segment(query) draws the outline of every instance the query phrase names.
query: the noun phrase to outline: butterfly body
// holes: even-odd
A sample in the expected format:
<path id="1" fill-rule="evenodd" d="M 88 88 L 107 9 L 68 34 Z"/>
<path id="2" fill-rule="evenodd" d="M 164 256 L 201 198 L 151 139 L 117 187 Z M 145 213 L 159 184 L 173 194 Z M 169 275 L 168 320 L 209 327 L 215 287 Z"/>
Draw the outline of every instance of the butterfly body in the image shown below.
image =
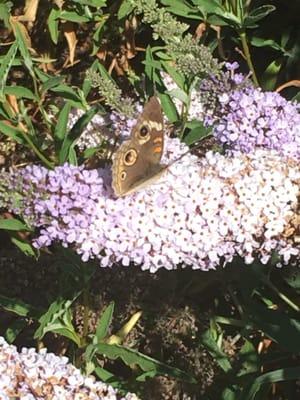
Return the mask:
<path id="1" fill-rule="evenodd" d="M 146 105 L 131 133 L 130 139 L 125 141 L 119 148 L 114 155 L 113 159 L 112 176 L 112 186 L 117 197 L 132 193 L 146 186 L 161 176 L 166 167 L 160 163 L 163 152 L 164 141 L 163 117 L 160 103 L 156 97 L 152 97 Z"/>

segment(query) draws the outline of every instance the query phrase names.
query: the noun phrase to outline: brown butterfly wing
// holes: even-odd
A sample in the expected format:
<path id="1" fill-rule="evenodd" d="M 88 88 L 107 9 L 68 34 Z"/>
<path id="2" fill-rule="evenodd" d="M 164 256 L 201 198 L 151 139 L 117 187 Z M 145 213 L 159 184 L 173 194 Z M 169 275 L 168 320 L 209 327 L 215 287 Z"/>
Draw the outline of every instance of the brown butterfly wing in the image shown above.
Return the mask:
<path id="1" fill-rule="evenodd" d="M 123 143 L 114 155 L 112 173 L 112 185 L 116 195 L 121 196 L 131 192 L 143 185 L 161 171 L 163 167 L 160 164 L 163 151 L 163 117 L 161 107 L 157 98 L 152 97 L 146 105 L 142 113 L 139 117 L 137 123 L 132 130 L 130 139 Z"/>

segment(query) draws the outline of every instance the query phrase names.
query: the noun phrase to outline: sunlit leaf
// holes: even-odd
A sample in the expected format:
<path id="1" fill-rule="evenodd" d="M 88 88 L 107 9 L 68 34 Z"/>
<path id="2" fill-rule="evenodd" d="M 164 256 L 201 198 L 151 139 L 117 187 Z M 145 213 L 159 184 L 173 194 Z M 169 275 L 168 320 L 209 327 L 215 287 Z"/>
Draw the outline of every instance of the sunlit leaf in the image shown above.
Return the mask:
<path id="1" fill-rule="evenodd" d="M 167 366 L 167 365 L 156 360 L 137 351 L 120 345 L 111 345 L 103 343 L 100 343 L 94 346 L 100 354 L 103 354 L 107 357 L 114 360 L 114 359 L 121 358 L 126 365 L 137 365 L 144 371 L 155 371 L 156 375 L 167 375 L 172 377 L 178 379 L 192 383 L 196 382 L 194 378 L 190 375 L 179 369 Z"/>
<path id="2" fill-rule="evenodd" d="M 114 309 L 114 302 L 111 302 L 106 308 L 103 313 L 99 319 L 98 324 L 97 322 L 96 335 L 97 341 L 99 342 L 105 338 L 108 334 L 109 327 L 111 323 L 113 315 Z"/>
<path id="3" fill-rule="evenodd" d="M 19 220 L 13 218 L 7 219 L 0 218 L 0 229 L 10 230 L 17 231 L 30 231 L 30 228 L 25 224 Z"/>
<path id="4" fill-rule="evenodd" d="M 18 45 L 15 41 L 10 47 L 7 53 L 1 61 L 0 70 L 0 100 L 3 101 L 5 100 L 4 91 L 8 75 L 9 72 L 12 65 L 18 49 Z"/>
<path id="5" fill-rule="evenodd" d="M 133 2 L 131 1 L 133 0 L 123 0 L 120 7 L 119 6 L 118 15 L 118 19 L 121 19 L 128 15 L 133 11 L 135 7 Z"/>
<path id="6" fill-rule="evenodd" d="M 296 367 L 284 368 L 269 372 L 268 372 L 256 378 L 253 382 L 250 387 L 246 387 L 243 391 L 240 398 L 243 400 L 254 400 L 263 385 L 269 385 L 269 386 L 273 383 L 277 382 L 293 380 L 298 380 L 300 375 L 300 366 Z"/>

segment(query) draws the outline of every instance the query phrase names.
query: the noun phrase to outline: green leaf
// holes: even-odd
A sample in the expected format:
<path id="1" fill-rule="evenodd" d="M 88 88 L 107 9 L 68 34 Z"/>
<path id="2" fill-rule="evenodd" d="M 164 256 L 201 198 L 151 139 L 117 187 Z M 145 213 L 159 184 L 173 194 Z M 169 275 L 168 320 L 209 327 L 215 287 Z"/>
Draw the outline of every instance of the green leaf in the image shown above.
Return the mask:
<path id="1" fill-rule="evenodd" d="M 78 108 L 83 109 L 82 101 L 81 97 L 77 94 L 75 90 L 68 86 L 64 84 L 58 84 L 60 85 L 51 88 L 50 91 L 57 93 L 59 95 L 66 100 L 69 100 L 70 104 L 75 107 Z"/>
<path id="2" fill-rule="evenodd" d="M 98 343 L 105 338 L 108 334 L 109 327 L 111 323 L 113 315 L 114 309 L 114 302 L 111 302 L 106 308 L 104 312 L 100 318 L 99 319 L 96 330 L 96 334 L 95 335 L 97 339 Z"/>
<path id="3" fill-rule="evenodd" d="M 66 135 L 69 116 L 70 110 L 71 110 L 71 106 L 69 102 L 66 102 L 66 103 L 60 112 L 58 118 L 57 123 L 55 127 L 54 134 L 54 138 L 56 146 L 56 152 L 60 151 L 60 146 L 64 139 Z"/>
<path id="4" fill-rule="evenodd" d="M 291 367 L 289 368 L 284 368 L 269 372 L 265 373 L 254 380 L 250 387 L 249 386 L 244 389 L 240 397 L 241 400 L 254 400 L 256 396 L 260 390 L 263 385 L 271 385 L 272 383 L 286 381 L 294 380 L 298 380 L 300 375 L 300 367 Z"/>
<path id="5" fill-rule="evenodd" d="M 37 255 L 35 250 L 34 249 L 31 245 L 31 244 L 26 241 L 21 239 L 18 237 L 12 232 L 11 231 L 10 235 L 12 243 L 18 247 L 26 256 L 29 256 L 34 258 L 37 259 Z"/>
<path id="6" fill-rule="evenodd" d="M 12 65 L 18 49 L 18 45 L 15 41 L 10 47 L 6 55 L 5 56 L 1 61 L 0 72 L 0 101 L 5 101 L 4 90 L 9 72 Z"/>
<path id="7" fill-rule="evenodd" d="M 184 0 L 161 0 L 161 3 L 166 6 L 168 6 L 167 9 L 170 12 L 176 15 L 177 15 L 188 18 L 192 18 L 197 20 L 199 19 L 203 19 L 196 7 L 194 7 L 189 4 Z"/>
<path id="8" fill-rule="evenodd" d="M 82 156 L 84 159 L 88 159 L 89 158 L 96 154 L 101 148 L 102 150 L 102 146 L 98 146 L 96 147 L 92 147 L 84 149 Z"/>
<path id="9" fill-rule="evenodd" d="M 80 23 L 88 22 L 91 20 L 88 17 L 81 15 L 74 11 L 68 11 L 62 10 L 60 13 L 59 18 L 65 20 L 73 22 Z"/>
<path id="10" fill-rule="evenodd" d="M 0 229 L 10 230 L 17 231 L 31 231 L 31 229 L 18 219 L 6 219 L 0 218 Z"/>
<path id="11" fill-rule="evenodd" d="M 19 299 L 6 297 L 7 296 L 0 295 L 0 307 L 19 316 L 24 317 L 28 317 L 37 318 L 41 314 L 40 310 L 26 303 Z"/>
<path id="12" fill-rule="evenodd" d="M 98 343 L 95 347 L 99 353 L 104 355 L 111 359 L 121 358 L 125 364 L 131 366 L 136 364 L 144 371 L 154 371 L 156 375 L 166 375 L 178 379 L 192 383 L 196 383 L 196 380 L 190 375 L 179 369 L 170 367 L 158 361 L 135 350 L 118 345 L 111 345 L 103 343 Z"/>
<path id="13" fill-rule="evenodd" d="M 270 338 L 276 342 L 282 347 L 294 354 L 296 352 L 300 352 L 300 323 L 298 319 L 292 318 L 286 314 L 277 310 L 276 311 L 267 309 L 263 306 L 254 302 L 244 304 L 245 313 L 250 324 L 255 326 L 266 334 Z M 289 341 L 285 339 L 289 337 Z"/>
<path id="14" fill-rule="evenodd" d="M 58 27 L 59 23 L 58 19 L 60 14 L 60 10 L 52 9 L 48 17 L 47 23 L 50 34 L 50 36 L 54 44 L 57 44 L 58 42 L 59 32 Z"/>
<path id="15" fill-rule="evenodd" d="M 60 86 L 61 82 L 66 78 L 63 76 L 53 76 L 55 77 L 51 77 L 45 81 L 43 83 L 41 86 L 41 93 L 44 93 L 51 89 L 56 88 L 59 84 Z"/>
<path id="16" fill-rule="evenodd" d="M 13 95 L 17 97 L 18 98 L 25 98 L 33 100 L 37 100 L 37 98 L 33 92 L 27 88 L 22 86 L 5 86 L 4 89 L 4 94 L 7 95 Z"/>
<path id="17" fill-rule="evenodd" d="M 242 367 L 237 375 L 240 376 L 246 375 L 251 373 L 255 373 L 259 371 L 261 367 L 261 364 L 259 360 L 259 356 L 255 347 L 252 343 L 244 338 L 245 342 L 242 347 L 238 355 L 239 361 L 242 362 Z"/>
<path id="18" fill-rule="evenodd" d="M 103 368 L 98 365 L 94 370 L 95 373 L 101 381 L 105 382 L 118 390 L 119 394 L 124 394 L 124 397 L 128 391 L 128 385 L 119 378 L 121 377 L 115 375 Z"/>
<path id="19" fill-rule="evenodd" d="M 14 27 L 15 34 L 18 45 L 19 50 L 23 59 L 25 65 L 32 77 L 34 77 L 33 61 L 29 52 L 28 47 L 23 36 L 23 34 L 19 26 L 19 22 L 15 22 Z"/>
<path id="20" fill-rule="evenodd" d="M 46 332 L 50 331 L 54 323 L 55 328 L 60 328 L 60 326 L 55 326 L 55 324 L 59 318 L 62 318 L 75 299 L 69 300 L 58 298 L 50 304 L 48 309 L 39 319 L 40 325 L 34 334 L 34 339 L 42 339 Z"/>
<path id="21" fill-rule="evenodd" d="M 203 14 L 204 15 L 211 14 L 215 14 L 219 15 L 223 13 L 225 11 L 221 3 L 217 0 L 192 0 L 193 4 L 198 7 L 198 8 Z"/>
<path id="22" fill-rule="evenodd" d="M 67 160 L 69 164 L 71 164 L 75 166 L 79 166 L 78 165 L 77 155 L 76 152 L 74 148 L 75 143 L 73 144 L 72 144 L 69 151 L 68 160 Z"/>
<path id="23" fill-rule="evenodd" d="M 123 0 L 121 5 L 119 8 L 118 13 L 117 15 L 119 20 L 127 16 L 134 10 L 135 6 L 132 0 Z"/>
<path id="24" fill-rule="evenodd" d="M 221 399 L 222 400 L 237 400 L 237 398 L 233 390 L 232 390 L 228 388 L 224 388 L 226 389 L 222 392 Z"/>
<path id="25" fill-rule="evenodd" d="M 44 72 L 40 69 L 36 67 L 35 66 L 34 71 L 38 78 L 42 83 L 46 82 L 48 79 L 52 78 L 52 76 L 47 74 L 47 73 Z"/>
<path id="26" fill-rule="evenodd" d="M 272 39 L 267 39 L 256 37 L 252 37 L 250 41 L 251 45 L 255 46 L 256 47 L 270 47 L 281 52 L 286 55 L 288 55 L 283 47 L 282 47 Z"/>
<path id="27" fill-rule="evenodd" d="M 153 50 L 149 45 L 146 49 L 146 54 L 145 61 L 144 59 L 143 63 L 145 66 L 145 73 L 149 80 L 153 83 L 160 83 L 161 79 L 159 75 L 157 74 L 156 69 L 157 69 L 161 70 L 162 68 L 161 62 L 157 61 L 154 60 L 153 55 Z"/>
<path id="28" fill-rule="evenodd" d="M 185 79 L 183 75 L 178 72 L 175 68 L 171 66 L 169 62 L 166 61 L 162 61 L 161 63 L 163 67 L 168 74 L 172 78 L 179 88 L 184 89 L 185 83 Z"/>
<path id="29" fill-rule="evenodd" d="M 183 90 L 179 88 L 175 88 L 175 89 L 170 90 L 165 93 L 169 94 L 172 98 L 173 97 L 180 100 L 180 101 L 186 105 L 187 105 L 189 101 L 189 97 L 188 96 Z"/>
<path id="30" fill-rule="evenodd" d="M 218 13 L 218 17 L 223 19 L 229 23 L 227 24 L 231 26 L 234 28 L 238 28 L 242 27 L 242 23 L 243 21 L 238 16 L 233 13 L 228 11 L 224 11 L 223 13 L 219 14 Z"/>
<path id="31" fill-rule="evenodd" d="M 107 16 L 103 16 L 96 26 L 96 29 L 93 35 L 93 45 L 92 56 L 96 55 L 102 43 L 102 36 L 103 38 L 105 24 L 108 18 Z"/>
<path id="32" fill-rule="evenodd" d="M 115 387 L 115 385 L 118 381 L 119 380 L 115 375 L 101 367 L 100 368 L 99 366 L 95 368 L 95 372 L 101 381 L 106 382 L 110 384 L 114 387 Z"/>
<path id="33" fill-rule="evenodd" d="M 10 16 L 10 12 L 12 5 L 12 3 L 7 1 L 0 3 L 0 20 L 3 20 L 4 22 L 5 27 L 8 29 L 10 28 L 10 24 L 9 22 Z"/>
<path id="34" fill-rule="evenodd" d="M 170 122 L 172 123 L 176 121 L 178 121 L 178 115 L 177 110 L 173 102 L 168 94 L 165 94 L 159 93 L 158 96 L 161 102 L 161 105 L 164 112 Z"/>
<path id="35" fill-rule="evenodd" d="M 13 126 L 8 124 L 3 121 L 0 121 L 0 132 L 14 140 L 18 143 L 21 144 L 26 144 L 26 142 L 23 136 L 23 132 L 19 129 Z"/>
<path id="36" fill-rule="evenodd" d="M 275 89 L 278 79 L 279 74 L 283 65 L 285 61 L 284 57 L 282 57 L 277 59 L 270 63 L 262 75 L 260 80 L 261 84 L 261 86 L 265 89 L 263 90 L 267 90 L 271 91 Z"/>
<path id="37" fill-rule="evenodd" d="M 201 342 L 206 348 L 211 355 L 221 368 L 226 372 L 230 371 L 232 368 L 229 360 L 225 353 L 220 349 L 217 343 L 214 339 L 211 334 L 210 329 L 208 329 L 203 335 L 202 333 Z"/>
<path id="38" fill-rule="evenodd" d="M 249 20 L 253 22 L 256 22 L 264 18 L 269 14 L 275 10 L 276 10 L 276 7 L 272 5 L 263 5 L 261 6 L 256 8 L 251 11 L 246 18 L 246 20 Z"/>
<path id="39" fill-rule="evenodd" d="M 77 334 L 71 321 L 71 310 L 67 309 L 62 318 L 59 318 L 50 323 L 46 326 L 44 327 L 43 334 L 44 335 L 48 332 L 50 332 L 58 334 L 66 337 L 74 342 L 79 347 L 81 343 L 81 339 L 79 335 Z"/>
<path id="40" fill-rule="evenodd" d="M 66 162 L 68 158 L 71 146 L 73 145 L 80 136 L 82 134 L 83 130 L 86 126 L 92 119 L 97 113 L 99 110 L 99 106 L 94 106 L 83 115 L 75 124 L 68 134 L 68 135 L 65 136 L 61 149 L 59 153 L 59 163 L 62 164 Z"/>
<path id="41" fill-rule="evenodd" d="M 13 343 L 17 337 L 25 328 L 28 324 L 27 320 L 24 318 L 19 318 L 9 324 L 11 325 L 6 329 L 6 330 L 4 335 L 5 339 L 8 343 Z"/>
<path id="42" fill-rule="evenodd" d="M 12 62 L 11 66 L 22 66 L 22 62 L 20 57 L 15 57 L 13 61 Z M 2 65 L 4 58 L 5 60 L 6 54 L 5 56 L 1 55 L 0 56 L 0 65 Z"/>
<path id="43" fill-rule="evenodd" d="M 94 7 L 101 8 L 106 6 L 107 1 L 105 0 L 84 0 L 83 3 L 92 7 Z"/>
<path id="44" fill-rule="evenodd" d="M 211 128 L 206 127 L 199 121 L 197 121 L 197 123 L 193 125 L 195 126 L 184 136 L 184 142 L 189 146 L 207 137 L 211 134 Z"/>
<path id="45" fill-rule="evenodd" d="M 234 23 L 232 23 L 226 19 L 219 15 L 209 15 L 207 18 L 207 23 L 211 24 L 209 25 L 226 26 L 233 26 L 235 29 L 237 25 Z M 213 42 L 212 40 L 209 44 L 210 49 Z"/>

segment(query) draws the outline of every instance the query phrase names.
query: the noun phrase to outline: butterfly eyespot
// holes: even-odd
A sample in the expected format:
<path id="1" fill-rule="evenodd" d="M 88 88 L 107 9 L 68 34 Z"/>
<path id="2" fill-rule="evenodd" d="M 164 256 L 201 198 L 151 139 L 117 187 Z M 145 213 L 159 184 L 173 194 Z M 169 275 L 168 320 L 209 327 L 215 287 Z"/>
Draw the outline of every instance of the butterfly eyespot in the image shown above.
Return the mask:
<path id="1" fill-rule="evenodd" d="M 132 149 L 129 149 L 124 155 L 123 160 L 125 165 L 130 166 L 134 164 L 136 162 L 137 158 L 137 154 L 136 150 Z"/>
<path id="2" fill-rule="evenodd" d="M 124 171 L 122 171 L 120 175 L 121 180 L 124 181 L 126 178 L 127 177 L 127 173 Z"/>
<path id="3" fill-rule="evenodd" d="M 143 125 L 140 129 L 140 135 L 143 139 L 144 138 L 148 135 L 149 131 L 149 128 L 147 126 Z"/>

